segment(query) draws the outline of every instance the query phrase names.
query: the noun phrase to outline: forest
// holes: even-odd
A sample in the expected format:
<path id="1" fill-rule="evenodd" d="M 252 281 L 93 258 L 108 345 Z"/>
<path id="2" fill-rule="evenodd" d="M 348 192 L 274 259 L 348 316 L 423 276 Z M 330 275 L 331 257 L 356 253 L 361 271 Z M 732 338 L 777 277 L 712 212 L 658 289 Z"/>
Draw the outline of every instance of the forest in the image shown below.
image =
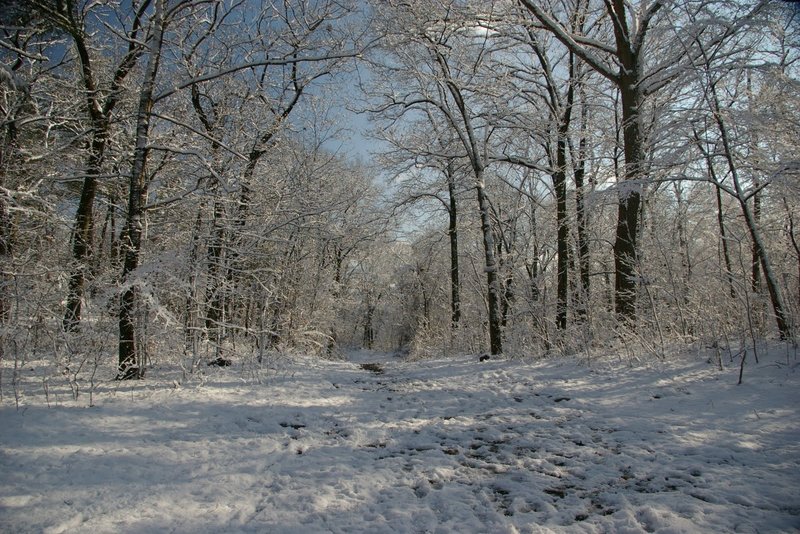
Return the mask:
<path id="1" fill-rule="evenodd" d="M 0 531 L 17 533 L 422 532 L 594 533 L 795 532 L 800 528 L 800 380 L 797 338 L 800 294 L 800 2 L 764 0 L 0 0 Z"/>
<path id="2" fill-rule="evenodd" d="M 212 0 L 3 0 L 1 53 L 0 234 L 0 356 L 5 363 L 47 357 L 55 371 L 76 377 L 113 359 L 120 379 L 138 378 L 162 358 L 192 371 L 209 363 L 260 362 L 270 352 L 295 351 L 333 359 L 351 347 L 402 351 L 416 357 L 446 354 L 569 355 L 601 346 L 624 346 L 662 358 L 669 346 L 700 344 L 727 350 L 766 338 L 792 339 L 800 305 L 800 246 L 798 242 L 798 17 L 793 3 L 717 0 L 399 1 L 286 0 L 279 2 Z"/>

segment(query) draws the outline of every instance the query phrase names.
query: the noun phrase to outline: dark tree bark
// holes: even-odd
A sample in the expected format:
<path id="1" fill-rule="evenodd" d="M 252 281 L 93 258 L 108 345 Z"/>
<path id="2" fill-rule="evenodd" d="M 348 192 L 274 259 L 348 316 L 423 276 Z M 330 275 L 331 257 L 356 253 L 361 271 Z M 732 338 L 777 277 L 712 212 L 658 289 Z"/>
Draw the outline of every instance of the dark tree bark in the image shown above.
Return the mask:
<path id="1" fill-rule="evenodd" d="M 541 295 L 541 289 L 539 285 L 539 280 L 540 270 L 539 266 L 540 260 L 540 248 L 538 236 L 537 209 L 537 201 L 532 199 L 530 205 L 530 241 L 532 244 L 531 257 L 530 261 L 526 262 L 526 268 L 530 282 L 531 298 L 533 302 L 538 302 Z"/>
<path id="2" fill-rule="evenodd" d="M 397 118 L 414 111 L 440 115 L 433 122 L 444 122 L 450 131 L 448 137 L 457 138 L 459 147 L 469 161 L 477 197 L 483 242 L 484 266 L 487 281 L 486 294 L 490 351 L 494 354 L 502 353 L 502 330 L 499 305 L 501 294 L 489 202 L 485 185 L 485 173 L 489 160 L 487 143 L 490 132 L 483 109 L 471 109 L 471 99 L 476 94 L 469 73 L 477 70 L 480 62 L 492 55 L 486 50 L 467 64 L 459 65 L 450 53 L 454 46 L 447 41 L 452 37 L 464 35 L 464 20 L 457 20 L 451 26 L 457 11 L 451 6 L 437 6 L 431 11 L 417 12 L 413 3 L 386 3 L 392 15 L 399 15 L 403 21 L 398 49 L 421 52 L 413 58 L 403 53 L 394 59 L 406 63 L 406 68 L 417 87 L 399 98 L 393 91 L 384 95 L 386 102 L 378 111 L 396 110 Z M 387 33 L 394 33 L 393 28 L 384 28 Z M 441 13 L 435 13 L 439 7 L 443 7 Z M 393 66 L 388 69 L 394 72 L 397 67 Z"/>
<path id="3" fill-rule="evenodd" d="M 575 95 L 576 75 L 574 53 L 569 52 L 569 78 L 567 82 L 566 95 L 562 94 L 546 53 L 533 31 L 529 30 L 531 44 L 541 66 L 549 100 L 547 103 L 550 110 L 551 123 L 555 132 L 555 154 L 553 154 L 552 143 L 548 136 L 548 156 L 556 202 L 556 228 L 557 240 L 556 277 L 557 281 L 556 296 L 556 313 L 555 322 L 558 330 L 563 331 L 567 329 L 569 301 L 569 274 L 570 270 L 569 229 L 567 207 L 567 173 L 569 137 Z"/>
<path id="4" fill-rule="evenodd" d="M 65 331 L 75 330 L 81 321 L 83 300 L 91 255 L 94 230 L 94 204 L 97 188 L 97 180 L 100 170 L 101 154 L 104 150 L 105 140 L 94 139 L 92 143 L 92 152 L 88 159 L 86 173 L 77 212 L 75 225 L 72 235 L 72 245 L 71 249 L 74 265 L 69 281 L 65 313 L 62 326 Z"/>
<path id="5" fill-rule="evenodd" d="M 5 338 L 5 328 L 1 327 L 9 322 L 12 306 L 10 289 L 13 279 L 10 267 L 14 246 L 14 221 L 10 212 L 13 202 L 10 185 L 5 181 L 10 169 L 13 173 L 19 159 L 18 128 L 17 124 L 19 108 L 6 107 L 7 99 L 0 106 L 5 116 L 0 133 L 0 363 L 4 360 Z M 16 49 L 20 51 L 26 48 L 22 38 L 23 28 L 27 25 L 28 14 L 16 5 L 13 11 L 9 6 L 9 12 L 0 18 L 5 23 L 13 23 L 19 27 L 11 36 L 7 31 L 6 36 Z M 17 57 L 10 67 L 11 77 L 9 91 L 13 93 L 18 90 L 14 78 L 25 63 L 21 52 L 17 52 Z"/>
<path id="6" fill-rule="evenodd" d="M 489 211 L 489 201 L 482 178 L 482 170 L 476 170 L 477 183 L 476 188 L 483 238 L 485 265 L 485 270 L 487 278 L 488 294 L 488 311 L 490 343 L 490 351 L 492 355 L 502 353 L 502 331 L 499 304 L 499 285 L 496 260 L 494 252 L 494 240 L 491 225 L 491 219 Z"/>
<path id="7" fill-rule="evenodd" d="M 798 277 L 798 285 L 797 304 L 800 308 L 800 243 L 796 235 L 794 215 L 793 211 L 789 208 L 789 204 L 786 197 L 783 197 L 783 202 L 787 217 L 788 222 L 788 226 L 786 230 L 790 242 L 794 250 L 797 261 Z"/>
<path id="8" fill-rule="evenodd" d="M 751 264 L 752 268 L 751 277 L 751 288 L 754 293 L 759 293 L 761 290 L 761 271 L 760 267 L 761 261 L 758 249 L 754 241 L 751 247 Z M 753 208 L 752 212 L 753 220 L 756 226 L 760 225 L 761 217 L 761 196 L 757 191 L 753 196 Z M 755 177 L 754 182 L 754 188 L 758 189 L 760 186 L 759 180 Z"/>
<path id="9" fill-rule="evenodd" d="M 490 346 L 491 355 L 502 353 L 502 330 L 500 312 L 500 289 L 497 261 L 495 255 L 495 244 L 492 230 L 489 199 L 485 190 L 484 174 L 486 166 L 482 150 L 473 127 L 473 120 L 459 85 L 452 77 L 446 58 L 439 52 L 434 43 L 429 43 L 435 46 L 431 51 L 443 78 L 442 83 L 449 94 L 456 109 L 458 119 L 453 111 L 442 102 L 434 104 L 441 110 L 456 133 L 468 155 L 474 178 L 482 231 L 485 263 L 484 268 L 487 278 L 487 299 Z"/>
<path id="10" fill-rule="evenodd" d="M 587 141 L 586 134 L 588 118 L 588 107 L 582 98 L 581 105 L 581 116 L 580 135 L 577 153 L 574 164 L 574 173 L 573 177 L 575 185 L 576 217 L 578 257 L 578 263 L 580 283 L 580 299 L 577 307 L 576 314 L 578 320 L 584 320 L 588 313 L 590 294 L 590 255 L 588 235 L 588 217 L 585 204 L 585 182 L 587 151 Z"/>
<path id="11" fill-rule="evenodd" d="M 615 271 L 615 313 L 621 322 L 633 328 L 636 318 L 636 298 L 637 278 L 636 273 L 639 212 L 641 203 L 643 167 L 645 161 L 644 144 L 641 128 L 639 112 L 643 104 L 643 95 L 638 87 L 638 77 L 625 74 L 628 68 L 638 73 L 638 58 L 631 56 L 628 65 L 623 62 L 620 87 L 622 110 L 625 169 L 625 180 L 620 185 L 616 234 L 614 245 Z"/>
<path id="12" fill-rule="evenodd" d="M 562 136 L 562 126 L 559 126 L 559 138 L 557 142 L 557 160 L 556 169 L 552 176 L 556 199 L 557 245 L 557 259 L 556 264 L 557 274 L 556 325 L 558 330 L 565 330 L 567 326 L 568 291 L 569 277 L 569 249 L 568 243 L 569 229 L 567 222 L 566 175 L 563 165 L 566 161 L 565 152 L 566 141 Z"/>
<path id="13" fill-rule="evenodd" d="M 556 160 L 555 171 L 552 176 L 556 200 L 557 242 L 557 288 L 556 325 L 559 330 L 565 330 L 567 326 L 567 313 L 569 294 L 569 226 L 567 220 L 567 189 L 566 178 L 567 156 L 567 139 L 571 118 L 571 109 L 573 101 L 573 89 L 571 86 L 568 90 L 568 98 L 558 125 L 556 147 Z"/>
<path id="14" fill-rule="evenodd" d="M 452 163 L 449 161 L 445 171 L 447 179 L 449 204 L 448 209 L 449 224 L 448 225 L 448 234 L 450 246 L 450 276 L 451 310 L 451 328 L 456 329 L 459 324 L 461 316 L 460 295 L 460 284 L 459 261 L 458 242 L 457 219 L 457 203 L 455 185 L 455 178 Z"/>
<path id="15" fill-rule="evenodd" d="M 736 298 L 736 294 L 733 276 L 732 266 L 730 256 L 728 245 L 728 240 L 724 218 L 723 202 L 722 201 L 721 188 L 715 186 L 715 192 L 717 211 L 717 220 L 720 236 L 725 272 L 731 298 Z"/>
<path id="16" fill-rule="evenodd" d="M 155 11 L 153 17 L 153 33 L 148 44 L 148 60 L 140 92 L 137 112 L 135 146 L 129 184 L 128 211 L 122 246 L 124 260 L 121 278 L 124 289 L 120 300 L 119 321 L 119 368 L 118 379 L 141 378 L 144 372 L 143 362 L 138 359 L 134 318 L 137 294 L 135 282 L 129 278 L 139 265 L 139 260 L 145 212 L 145 203 L 148 189 L 147 164 L 149 132 L 152 108 L 154 103 L 153 94 L 161 57 L 165 24 L 165 0 L 155 0 Z"/>
<path id="17" fill-rule="evenodd" d="M 62 323 L 64 331 L 74 330 L 80 324 L 86 282 L 89 272 L 89 264 L 93 249 L 94 223 L 94 204 L 111 129 L 111 117 L 120 99 L 122 84 L 139 59 L 142 50 L 139 40 L 142 19 L 152 0 L 145 0 L 139 5 L 133 4 L 134 16 L 131 29 L 128 33 L 128 50 L 114 71 L 112 81 L 104 99 L 99 91 L 96 68 L 90 59 L 88 36 L 73 0 L 68 0 L 55 6 L 42 0 L 32 0 L 32 7 L 70 35 L 80 62 L 82 82 L 84 87 L 87 113 L 91 127 L 90 149 L 86 160 L 84 181 L 76 214 L 71 244 L 73 270 L 69 280 L 64 317 Z"/>
<path id="18" fill-rule="evenodd" d="M 636 276 L 638 224 L 643 182 L 645 178 L 645 142 L 642 125 L 642 113 L 645 97 L 643 85 L 642 55 L 650 23 L 655 15 L 663 6 L 663 0 L 656 0 L 643 11 L 633 28 L 629 27 L 626 2 L 622 0 L 605 0 L 606 13 L 614 31 L 614 45 L 606 48 L 614 62 L 605 62 L 596 55 L 596 50 L 579 43 L 568 29 L 553 18 L 534 0 L 520 0 L 523 6 L 535 16 L 537 20 L 572 52 L 583 60 L 594 70 L 615 84 L 620 93 L 622 113 L 623 147 L 625 162 L 624 174 L 618 188 L 618 213 L 614 246 L 615 268 L 615 312 L 619 321 L 631 328 L 635 327 L 636 315 Z"/>
<path id="19" fill-rule="evenodd" d="M 383 295 L 380 293 L 373 299 L 372 291 L 368 291 L 366 298 L 366 310 L 364 322 L 363 339 L 364 349 L 372 350 L 374 346 L 375 336 L 375 331 L 374 318 L 378 303 Z"/>
<path id="20" fill-rule="evenodd" d="M 209 338 L 216 347 L 217 351 L 216 358 L 222 358 L 220 343 L 225 334 L 225 309 L 226 301 L 224 297 L 225 285 L 222 277 L 224 272 L 226 232 L 225 223 L 225 205 L 220 193 L 217 175 L 218 168 L 217 157 L 221 144 L 216 140 L 214 128 L 218 114 L 216 104 L 212 98 L 200 92 L 198 85 L 194 83 L 191 87 L 191 100 L 193 108 L 211 142 L 212 163 L 211 190 L 214 196 L 211 231 L 207 251 L 207 277 L 205 299 L 205 325 Z M 210 110 L 205 110 L 204 101 L 210 105 Z"/>

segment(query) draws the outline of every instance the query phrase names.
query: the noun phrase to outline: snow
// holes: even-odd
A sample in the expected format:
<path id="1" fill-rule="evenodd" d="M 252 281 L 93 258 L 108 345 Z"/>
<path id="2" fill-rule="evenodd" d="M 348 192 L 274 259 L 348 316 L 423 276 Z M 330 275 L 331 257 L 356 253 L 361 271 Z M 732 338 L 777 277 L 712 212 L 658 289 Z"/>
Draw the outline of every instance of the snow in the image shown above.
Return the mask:
<path id="1" fill-rule="evenodd" d="M 179 384 L 168 368 L 151 370 L 151 378 L 135 382 L 105 382 L 95 390 L 92 408 L 85 393 L 74 402 L 67 386 L 51 385 L 48 397 L 29 388 L 18 410 L 5 382 L 0 410 L 0 532 L 184 533 L 225 532 L 409 532 L 622 532 L 800 532 L 800 377 L 796 349 L 778 346 L 745 367 L 744 383 L 738 386 L 738 364 L 726 360 L 724 371 L 697 353 L 646 364 L 615 359 L 479 360 L 476 355 L 411 363 L 391 354 L 355 352 L 343 363 L 294 356 L 275 361 L 259 382 L 241 367 L 203 369 L 204 375 Z M 31 364 L 27 380 L 36 383 L 36 364 Z"/>

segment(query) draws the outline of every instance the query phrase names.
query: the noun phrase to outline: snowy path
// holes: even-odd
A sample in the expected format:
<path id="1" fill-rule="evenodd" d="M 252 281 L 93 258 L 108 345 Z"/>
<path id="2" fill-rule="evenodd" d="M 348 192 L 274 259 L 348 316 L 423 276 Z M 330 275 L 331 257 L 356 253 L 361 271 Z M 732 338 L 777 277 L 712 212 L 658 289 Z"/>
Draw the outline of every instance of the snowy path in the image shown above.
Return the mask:
<path id="1" fill-rule="evenodd" d="M 660 368 L 588 367 L 569 362 L 477 362 L 476 357 L 412 363 L 386 355 L 359 353 L 348 362 L 295 361 L 260 385 L 244 383 L 235 369 L 213 370 L 202 385 L 171 388 L 145 382 L 98 394 L 95 408 L 86 408 L 68 401 L 50 409 L 35 397 L 19 412 L 5 402 L 0 412 L 0 532 L 10 532 L 510 532 L 800 532 L 800 366 L 784 355 L 747 369 L 744 386 L 736 386 L 736 368 L 718 372 L 711 365 L 683 360 Z"/>

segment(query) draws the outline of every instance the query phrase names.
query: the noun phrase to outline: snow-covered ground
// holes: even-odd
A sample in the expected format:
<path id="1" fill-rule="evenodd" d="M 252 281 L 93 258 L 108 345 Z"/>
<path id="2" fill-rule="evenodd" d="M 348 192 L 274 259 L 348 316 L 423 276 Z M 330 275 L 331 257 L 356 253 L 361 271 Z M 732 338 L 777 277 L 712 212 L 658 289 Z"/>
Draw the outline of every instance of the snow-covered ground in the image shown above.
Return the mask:
<path id="1" fill-rule="evenodd" d="M 239 367 L 204 369 L 205 380 L 171 384 L 164 369 L 142 382 L 105 383 L 98 388 L 91 408 L 85 393 L 74 403 L 66 389 L 50 385 L 49 398 L 29 392 L 18 410 L 6 383 L 0 415 L 0 532 L 100 533 L 321 532 L 796 532 L 800 530 L 800 376 L 796 349 L 780 346 L 745 367 L 744 384 L 737 386 L 738 366 L 730 361 L 722 372 L 701 355 L 632 366 L 612 358 L 588 364 L 571 359 L 479 362 L 475 356 L 410 363 L 390 355 L 356 353 L 345 363 L 302 358 L 285 359 L 258 384 Z"/>

